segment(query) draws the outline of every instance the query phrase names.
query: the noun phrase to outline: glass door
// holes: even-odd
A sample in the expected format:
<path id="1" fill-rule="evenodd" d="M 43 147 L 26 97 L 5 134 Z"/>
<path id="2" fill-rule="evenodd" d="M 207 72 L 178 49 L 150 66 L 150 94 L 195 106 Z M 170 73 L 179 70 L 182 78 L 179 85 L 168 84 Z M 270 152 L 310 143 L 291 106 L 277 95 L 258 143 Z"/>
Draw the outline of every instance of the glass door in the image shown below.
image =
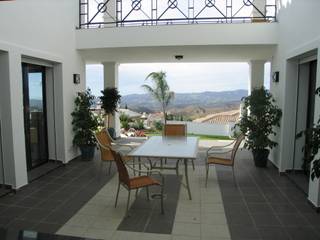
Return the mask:
<path id="1" fill-rule="evenodd" d="M 44 163 L 48 162 L 48 148 L 47 129 L 46 108 L 45 73 L 45 67 L 41 66 L 22 63 L 23 81 L 24 118 L 25 130 L 25 136 L 27 160 L 27 165 L 28 171 Z"/>

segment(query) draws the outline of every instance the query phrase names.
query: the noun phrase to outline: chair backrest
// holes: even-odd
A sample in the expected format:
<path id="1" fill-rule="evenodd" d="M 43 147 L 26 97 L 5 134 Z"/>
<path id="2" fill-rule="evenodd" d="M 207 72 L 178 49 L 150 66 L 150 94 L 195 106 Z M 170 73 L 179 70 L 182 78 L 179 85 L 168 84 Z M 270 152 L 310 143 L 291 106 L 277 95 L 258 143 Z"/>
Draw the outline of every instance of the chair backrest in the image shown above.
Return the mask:
<path id="1" fill-rule="evenodd" d="M 109 137 L 106 131 L 106 129 L 102 129 L 101 131 L 95 133 L 95 137 L 98 143 L 101 154 L 101 160 L 105 160 L 103 161 L 110 160 L 114 160 L 114 158 L 111 152 L 111 142 Z"/>
<path id="2" fill-rule="evenodd" d="M 186 124 L 166 124 L 164 127 L 163 135 L 166 136 L 175 136 L 177 137 L 182 136 L 186 136 L 187 134 L 187 128 Z"/>
<path id="3" fill-rule="evenodd" d="M 129 189 L 130 187 L 130 178 L 126 167 L 122 159 L 121 154 L 112 150 L 111 151 L 111 152 L 116 163 L 117 169 L 118 170 L 119 182 L 126 185 Z"/>
<path id="4" fill-rule="evenodd" d="M 231 157 L 232 165 L 234 164 L 235 157 L 238 150 L 242 141 L 244 140 L 245 136 L 242 134 L 240 134 L 237 138 L 235 142 L 231 153 Z"/>

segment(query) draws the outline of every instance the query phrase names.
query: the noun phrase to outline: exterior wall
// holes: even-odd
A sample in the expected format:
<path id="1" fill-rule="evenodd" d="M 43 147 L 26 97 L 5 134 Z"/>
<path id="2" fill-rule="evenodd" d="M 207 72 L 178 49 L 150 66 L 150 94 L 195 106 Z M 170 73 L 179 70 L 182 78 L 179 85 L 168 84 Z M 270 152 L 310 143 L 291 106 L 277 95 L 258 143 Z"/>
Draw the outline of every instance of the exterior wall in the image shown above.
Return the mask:
<path id="1" fill-rule="evenodd" d="M 168 121 L 168 123 L 179 124 L 183 123 L 187 125 L 187 132 L 191 134 L 209 135 L 222 136 L 231 137 L 233 132 L 232 129 L 234 125 L 233 123 L 223 124 L 200 123 L 184 121 Z"/>
<path id="2" fill-rule="evenodd" d="M 309 52 L 317 52 L 318 56 L 318 60 L 320 60 L 320 29 L 313 24 L 319 22 L 320 18 L 318 11 L 320 8 L 320 2 L 317 0 L 302 1 L 294 0 L 279 1 L 279 12 L 278 16 L 279 24 L 279 38 L 278 49 L 274 57 L 272 64 L 272 70 L 280 72 L 280 79 L 279 83 L 271 83 L 271 90 L 283 112 L 281 128 L 277 130 L 278 134 L 275 138 L 280 145 L 271 154 L 272 160 L 279 168 L 281 172 L 286 170 L 292 168 L 292 163 L 294 151 L 295 135 L 296 104 L 298 80 L 298 68 L 299 58 Z M 310 181 L 309 190 L 309 200 L 316 206 L 320 207 L 320 185 L 319 180 Z M 316 97 L 315 114 L 315 120 L 319 117 L 320 101 Z M 320 86 L 320 65 L 318 61 L 317 86 Z"/>
<path id="3" fill-rule="evenodd" d="M 320 47 L 320 28 L 314 27 L 314 23 L 320 21 L 320 16 L 317 11 L 320 7 L 320 2 L 316 0 L 302 1 L 293 0 L 291 1 L 280 1 L 278 20 L 279 20 L 279 42 L 277 50 L 272 62 L 272 71 L 280 71 L 280 79 L 279 83 L 271 83 L 271 90 L 283 112 L 281 127 L 278 131 L 276 139 L 280 145 L 272 154 L 272 161 L 279 167 L 280 171 L 284 171 L 289 168 L 288 159 L 293 159 L 293 154 L 295 122 L 295 113 L 296 107 L 294 103 L 296 102 L 296 91 L 298 78 L 297 71 L 297 61 L 295 57 Z M 320 73 L 317 77 L 318 86 L 320 86 Z M 316 108 L 320 107 L 318 104 Z"/>
<path id="4" fill-rule="evenodd" d="M 6 94 L 1 96 L 1 118 L 5 130 L 3 142 L 6 151 L 4 154 L 7 160 L 5 168 L 8 176 L 6 176 L 7 184 L 11 185 L 15 188 L 19 188 L 27 183 L 26 171 L 26 161 L 24 141 L 24 134 L 22 88 L 21 57 L 28 57 L 51 62 L 53 66 L 56 101 L 56 125 L 57 147 L 58 153 L 57 160 L 66 162 L 77 156 L 77 152 L 72 146 L 72 139 L 71 118 L 70 114 L 73 109 L 73 100 L 77 91 L 82 91 L 85 87 L 85 73 L 84 62 L 76 50 L 75 37 L 75 29 L 78 23 L 78 0 L 63 0 L 59 1 L 45 0 L 18 0 L 10 1 L 0 2 L 0 51 L 5 52 L 2 56 L 3 61 L 0 61 L 2 71 L 7 73 L 1 76 L 6 80 L 1 88 Z M 77 85 L 73 85 L 73 73 L 81 73 L 81 84 Z M 6 60 L 9 64 L 5 65 Z"/>

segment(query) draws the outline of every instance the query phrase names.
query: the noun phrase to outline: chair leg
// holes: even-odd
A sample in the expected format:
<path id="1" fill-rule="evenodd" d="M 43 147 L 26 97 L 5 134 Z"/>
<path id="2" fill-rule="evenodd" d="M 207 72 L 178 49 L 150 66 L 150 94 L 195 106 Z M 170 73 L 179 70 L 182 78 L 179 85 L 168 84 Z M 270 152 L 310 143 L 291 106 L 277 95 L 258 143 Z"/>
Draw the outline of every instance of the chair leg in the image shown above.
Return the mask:
<path id="1" fill-rule="evenodd" d="M 147 201 L 149 201 L 150 200 L 149 195 L 149 187 L 147 185 L 146 189 Z"/>
<path id="2" fill-rule="evenodd" d="M 100 164 L 100 168 L 99 179 L 101 179 L 101 175 L 103 172 L 103 161 L 101 161 Z"/>
<path id="3" fill-rule="evenodd" d="M 138 196 L 138 189 L 136 189 L 135 194 L 135 198 L 139 197 Z"/>
<path id="4" fill-rule="evenodd" d="M 236 185 L 236 181 L 234 173 L 234 167 L 232 165 L 232 172 L 234 185 Z"/>
<path id="5" fill-rule="evenodd" d="M 161 214 L 164 214 L 164 184 L 162 184 L 161 187 Z"/>
<path id="6" fill-rule="evenodd" d="M 133 157 L 133 167 L 135 170 L 135 157 Z M 133 170 L 133 175 L 136 176 L 136 172 L 137 171 Z"/>
<path id="7" fill-rule="evenodd" d="M 165 164 L 167 164 L 167 158 L 165 158 Z"/>
<path id="8" fill-rule="evenodd" d="M 111 172 L 112 161 L 109 161 L 109 165 L 108 174 L 109 176 Z"/>
<path id="9" fill-rule="evenodd" d="M 128 213 L 130 201 L 130 196 L 131 192 L 132 191 L 128 190 L 128 197 L 127 201 L 126 212 L 125 216 L 128 216 Z"/>
<path id="10" fill-rule="evenodd" d="M 195 171 L 195 167 L 194 160 L 192 158 L 192 163 L 193 171 Z"/>
<path id="11" fill-rule="evenodd" d="M 206 178 L 205 187 L 207 187 L 208 178 L 209 170 L 209 164 L 206 163 Z"/>
<path id="12" fill-rule="evenodd" d="M 115 208 L 117 207 L 118 198 L 120 189 L 120 180 L 118 183 L 117 194 L 116 195 Z"/>

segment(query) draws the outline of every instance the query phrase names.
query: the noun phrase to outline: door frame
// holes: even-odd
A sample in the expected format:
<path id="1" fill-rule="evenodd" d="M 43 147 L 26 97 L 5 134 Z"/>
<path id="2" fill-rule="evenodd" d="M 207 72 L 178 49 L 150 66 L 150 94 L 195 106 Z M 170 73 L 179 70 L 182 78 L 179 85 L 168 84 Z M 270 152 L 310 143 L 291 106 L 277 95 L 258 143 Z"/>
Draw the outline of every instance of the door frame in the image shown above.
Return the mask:
<path id="1" fill-rule="evenodd" d="M 23 102 L 24 120 L 25 142 L 26 152 L 27 166 L 27 170 L 29 171 L 42 165 L 48 162 L 49 160 L 48 138 L 47 119 L 47 112 L 46 89 L 46 67 L 44 66 L 22 62 L 22 70 L 23 92 Z M 30 119 L 28 115 L 29 111 L 26 110 L 30 108 L 29 94 L 28 75 L 30 68 L 35 68 L 42 73 L 42 83 L 43 109 L 44 129 L 45 149 L 46 161 L 41 162 L 33 166 L 32 165 L 31 149 L 30 136 Z"/>

